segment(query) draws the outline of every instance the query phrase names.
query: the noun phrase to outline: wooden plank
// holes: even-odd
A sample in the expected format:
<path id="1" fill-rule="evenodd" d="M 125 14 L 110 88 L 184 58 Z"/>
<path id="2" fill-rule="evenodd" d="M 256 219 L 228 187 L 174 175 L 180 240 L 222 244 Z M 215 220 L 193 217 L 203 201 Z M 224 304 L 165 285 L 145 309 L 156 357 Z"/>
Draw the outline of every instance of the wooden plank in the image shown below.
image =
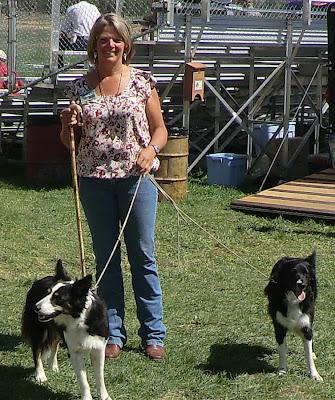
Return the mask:
<path id="1" fill-rule="evenodd" d="M 332 196 L 323 196 L 323 197 L 316 194 L 295 193 L 289 192 L 284 192 L 268 191 L 270 192 L 263 193 L 254 197 L 263 198 L 272 198 L 274 202 L 275 201 L 280 201 L 284 200 L 291 201 L 289 200 L 296 201 L 296 200 L 317 203 L 334 204 L 335 202 L 335 196 L 331 197 Z"/>
<path id="2" fill-rule="evenodd" d="M 316 173 L 308 176 L 298 181 L 307 182 L 317 181 L 320 182 L 335 182 L 335 174 L 331 173 L 332 172 L 329 172 L 325 173 Z"/>
<path id="3" fill-rule="evenodd" d="M 287 208 L 283 210 L 277 207 L 272 207 L 270 206 L 265 208 L 256 204 L 257 205 L 249 204 L 246 208 L 245 204 L 240 205 L 237 201 L 232 203 L 231 208 L 235 210 L 246 212 L 263 215 L 266 214 L 272 214 L 284 216 L 304 217 L 313 218 L 330 221 L 335 221 L 335 215 L 332 213 L 326 213 L 318 212 L 314 210 L 301 209 Z"/>
<path id="4" fill-rule="evenodd" d="M 231 203 L 231 209 L 260 213 L 273 213 L 282 215 L 299 216 L 318 218 L 330 220 L 335 220 L 335 169 L 328 169 L 294 181 L 285 183 L 249 196 L 236 200 Z"/>
<path id="5" fill-rule="evenodd" d="M 333 214 L 335 219 L 334 209 L 334 205 L 332 204 L 307 203 L 306 201 L 301 201 L 294 199 L 282 199 L 282 201 L 275 202 L 271 199 L 266 197 L 261 198 L 258 196 L 251 196 L 243 199 L 243 204 L 249 204 L 258 205 L 259 207 L 263 206 L 264 208 L 269 207 L 275 207 L 281 210 L 285 210 L 286 208 L 292 210 L 292 209 L 297 210 L 301 210 L 305 209 L 310 211 L 314 210 L 318 212 L 327 212 Z M 242 202 L 237 201 L 233 203 L 242 204 Z"/>
<path id="6" fill-rule="evenodd" d="M 309 182 L 305 181 L 307 182 L 292 181 L 294 182 L 285 183 L 286 187 L 304 188 L 308 188 L 323 189 L 321 188 L 328 189 L 334 189 L 335 191 L 335 184 L 331 183 L 325 183 Z M 277 186 L 279 187 L 283 186 L 281 185 Z"/>
<path id="7" fill-rule="evenodd" d="M 311 187 L 294 187 L 286 187 L 286 186 L 282 188 L 279 187 L 272 190 L 273 192 L 280 193 L 284 192 L 285 193 L 299 194 L 312 194 L 322 196 L 328 196 L 332 197 L 335 196 L 335 188 L 318 188 L 318 193 L 314 193 L 316 192 L 315 188 Z"/>
<path id="8" fill-rule="evenodd" d="M 276 186 L 279 187 L 285 186 L 283 187 L 287 188 L 316 188 L 314 189 L 322 188 L 326 188 L 335 190 L 335 182 L 327 182 L 321 181 L 323 182 L 317 181 L 294 181 L 286 183 Z"/>

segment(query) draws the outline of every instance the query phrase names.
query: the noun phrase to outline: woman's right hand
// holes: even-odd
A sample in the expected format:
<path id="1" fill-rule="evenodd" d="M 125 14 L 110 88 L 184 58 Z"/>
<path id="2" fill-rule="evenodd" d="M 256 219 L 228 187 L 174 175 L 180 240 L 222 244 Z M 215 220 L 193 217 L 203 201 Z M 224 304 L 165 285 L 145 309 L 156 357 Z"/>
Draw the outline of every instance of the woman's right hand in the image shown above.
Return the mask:
<path id="1" fill-rule="evenodd" d="M 60 116 L 62 128 L 61 130 L 60 137 L 61 140 L 64 145 L 69 148 L 70 146 L 70 126 L 74 126 L 78 124 L 79 122 L 79 116 L 81 115 L 82 111 L 81 107 L 79 105 L 72 101 L 69 106 L 61 111 Z"/>

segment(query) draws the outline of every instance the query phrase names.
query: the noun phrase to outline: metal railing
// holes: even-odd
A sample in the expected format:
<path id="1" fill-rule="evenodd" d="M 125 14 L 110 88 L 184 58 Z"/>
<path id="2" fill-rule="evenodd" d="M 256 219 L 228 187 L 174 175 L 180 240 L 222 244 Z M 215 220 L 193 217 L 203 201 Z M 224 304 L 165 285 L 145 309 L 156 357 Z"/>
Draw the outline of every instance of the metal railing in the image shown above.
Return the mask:
<path id="1" fill-rule="evenodd" d="M 0 48 L 7 56 L 8 74 L 0 77 L 0 81 L 4 82 L 0 87 L 5 86 L 11 93 L 15 88 L 15 77 L 19 76 L 27 83 L 31 83 L 49 73 L 52 53 L 50 49 L 55 41 L 60 48 L 66 48 L 66 43 L 63 37 L 59 39 L 59 35 L 68 7 L 79 2 L 77 0 L 1 0 L 0 5 Z M 89 3 L 94 4 L 101 13 L 116 12 L 122 15 L 131 22 L 138 20 L 149 14 L 151 9 L 152 0 L 89 0 Z M 79 50 L 84 47 L 73 43 L 72 50 Z"/>
<path id="2" fill-rule="evenodd" d="M 210 16 L 230 15 L 231 16 L 248 16 L 266 18 L 286 19 L 289 18 L 298 20 L 302 18 L 303 14 L 303 0 L 201 0 L 174 0 L 175 10 L 176 14 L 198 14 L 203 12 L 208 3 Z M 326 19 L 327 10 L 328 6 L 331 2 L 329 0 L 318 6 L 321 2 L 312 2 L 311 13 L 311 19 L 313 20 Z"/>
<path id="3" fill-rule="evenodd" d="M 0 80 L 6 81 L 10 92 L 15 88 L 15 79 L 19 74 L 27 84 L 32 83 L 49 73 L 51 64 L 58 65 L 53 58 L 59 49 L 66 47 L 58 36 L 68 8 L 79 0 L 3 0 L 0 4 L 0 37 L 1 49 L 7 54 L 8 70 L 7 76 L 0 76 Z M 209 6 L 210 18 L 226 15 L 237 16 L 284 19 L 285 18 L 298 19 L 302 17 L 302 8 L 298 0 L 156 0 L 90 0 L 102 13 L 109 12 L 116 12 L 122 15 L 133 24 L 135 31 L 140 31 L 140 22 L 157 17 L 155 13 L 159 8 L 159 4 L 163 5 L 162 9 L 166 10 L 175 15 L 188 14 L 200 14 L 205 6 Z M 312 6 L 311 19 L 317 20 L 326 18 L 327 6 Z M 69 65 L 82 59 L 82 55 L 70 57 Z M 84 47 L 72 46 L 75 51 Z M 173 14 L 170 19 L 173 25 Z"/>

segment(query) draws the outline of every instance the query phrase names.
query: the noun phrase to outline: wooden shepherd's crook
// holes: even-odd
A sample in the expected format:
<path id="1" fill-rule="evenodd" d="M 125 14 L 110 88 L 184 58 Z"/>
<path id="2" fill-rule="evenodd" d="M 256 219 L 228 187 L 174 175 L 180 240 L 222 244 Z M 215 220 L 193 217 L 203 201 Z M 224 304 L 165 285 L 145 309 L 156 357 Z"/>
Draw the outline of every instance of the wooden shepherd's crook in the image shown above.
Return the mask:
<path id="1" fill-rule="evenodd" d="M 73 184 L 73 188 L 75 203 L 76 216 L 78 236 L 80 252 L 81 272 L 83 278 L 86 275 L 85 264 L 84 248 L 83 235 L 81 221 L 79 191 L 77 174 L 76 161 L 75 138 L 74 133 L 74 129 L 72 125 L 70 125 L 70 149 L 71 167 L 71 171 Z"/>

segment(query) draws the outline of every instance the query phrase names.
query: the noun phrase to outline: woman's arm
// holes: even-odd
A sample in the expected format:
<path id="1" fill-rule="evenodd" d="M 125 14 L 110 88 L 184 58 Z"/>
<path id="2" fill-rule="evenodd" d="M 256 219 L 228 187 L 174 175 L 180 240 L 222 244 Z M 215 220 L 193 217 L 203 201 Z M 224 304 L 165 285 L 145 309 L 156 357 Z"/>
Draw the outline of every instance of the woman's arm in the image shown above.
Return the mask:
<path id="1" fill-rule="evenodd" d="M 162 114 L 159 97 L 156 89 L 153 89 L 151 95 L 147 101 L 146 112 L 149 124 L 149 128 L 151 137 L 150 145 L 151 144 L 157 145 L 161 150 L 167 142 L 167 129 L 166 129 Z"/>
<path id="2" fill-rule="evenodd" d="M 149 129 L 151 137 L 150 143 L 147 148 L 142 149 L 138 156 L 137 163 L 140 168 L 141 173 L 146 174 L 150 172 L 156 153 L 154 146 L 156 146 L 161 150 L 165 145 L 167 141 L 167 130 L 165 126 L 163 118 L 158 94 L 156 90 L 157 89 L 153 89 L 149 98 L 146 105 L 146 113 L 149 125 Z"/>
<path id="3" fill-rule="evenodd" d="M 70 148 L 70 126 L 74 126 L 78 124 L 79 116 L 81 112 L 81 107 L 73 101 L 72 101 L 70 105 L 66 108 L 62 110 L 60 114 L 61 124 L 60 141 L 68 148 Z"/>

